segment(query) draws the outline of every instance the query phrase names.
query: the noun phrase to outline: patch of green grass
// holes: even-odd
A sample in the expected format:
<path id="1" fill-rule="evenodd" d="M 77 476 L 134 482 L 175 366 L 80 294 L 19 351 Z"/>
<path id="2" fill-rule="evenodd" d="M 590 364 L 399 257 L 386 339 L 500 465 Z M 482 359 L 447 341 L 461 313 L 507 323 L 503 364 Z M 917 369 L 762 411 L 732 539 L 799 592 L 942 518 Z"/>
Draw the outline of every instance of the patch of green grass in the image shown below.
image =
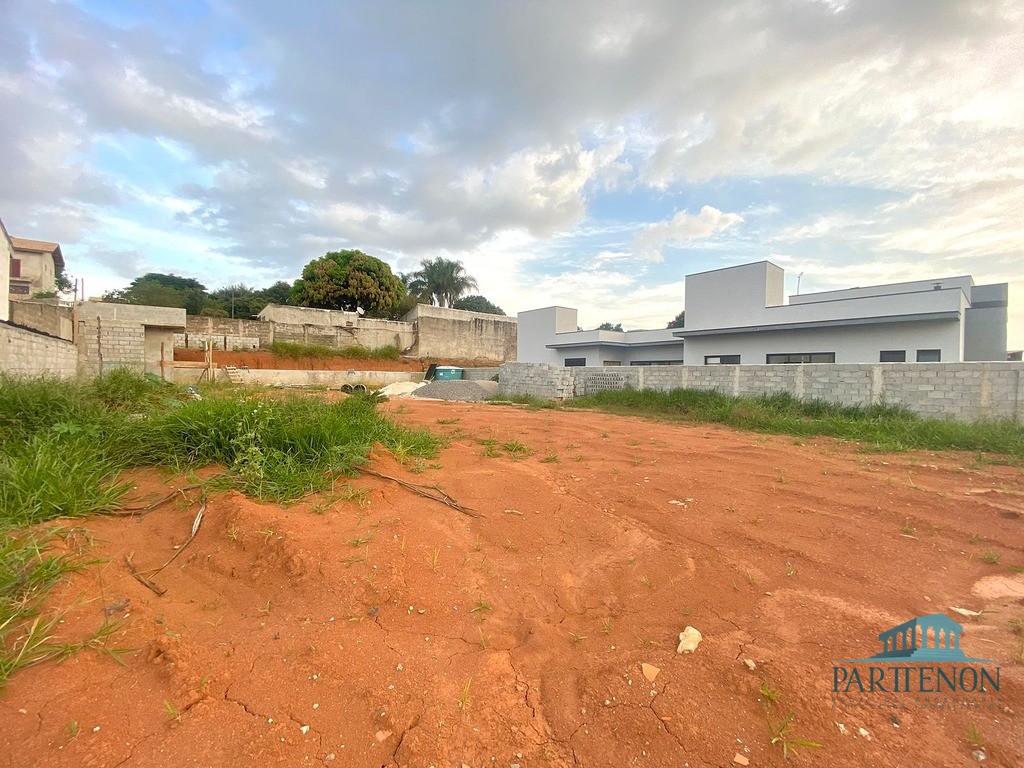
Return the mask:
<path id="1" fill-rule="evenodd" d="M 984 553 L 981 558 L 985 563 L 992 565 L 997 565 L 1000 561 L 1000 555 L 995 552 L 990 550 Z"/>
<path id="2" fill-rule="evenodd" d="M 355 476 L 376 444 L 409 457 L 432 458 L 443 441 L 427 432 L 400 427 L 378 412 L 373 397 L 358 395 L 330 404 L 307 398 L 268 396 L 226 388 L 206 388 L 202 401 L 193 399 L 182 389 L 152 377 L 117 369 L 88 382 L 0 377 L 0 565 L 0 685 L 17 668 L 51 658 L 59 658 L 83 646 L 111 652 L 104 644 L 112 624 L 82 645 L 55 645 L 50 639 L 53 623 L 40 620 L 37 607 L 48 590 L 68 572 L 82 566 L 67 555 L 49 555 L 47 536 L 20 531 L 48 520 L 115 511 L 131 486 L 119 478 L 124 470 L 135 467 L 163 467 L 182 474 L 214 464 L 224 467 L 215 484 L 218 489 L 236 488 L 261 500 L 289 501 L 316 491 L 332 491 L 339 476 Z M 365 492 L 342 484 L 335 497 L 365 503 Z M 238 537 L 237 527 L 227 535 Z"/>
<path id="3" fill-rule="evenodd" d="M 763 433 L 786 434 L 802 437 L 821 435 L 862 442 L 883 450 L 896 451 L 917 449 L 978 451 L 1024 458 L 1024 428 L 1009 421 L 993 421 L 969 423 L 922 418 L 903 408 L 887 405 L 864 407 L 848 406 L 817 400 L 800 400 L 785 392 L 757 397 L 733 397 L 714 391 L 678 389 L 667 392 L 636 390 L 605 391 L 567 401 L 563 407 L 576 409 L 585 408 L 626 415 L 639 415 L 665 420 L 702 423 L 718 423 Z"/>
<path id="4" fill-rule="evenodd" d="M 341 348 L 335 348 L 322 345 L 284 342 L 274 342 L 270 347 L 270 351 L 279 357 L 290 359 L 312 358 L 317 359 L 328 359 L 336 357 L 352 359 L 399 359 L 399 349 L 393 345 L 371 349 L 357 345 Z"/>
<path id="5" fill-rule="evenodd" d="M 767 716 L 771 745 L 780 745 L 785 760 L 797 754 L 796 747 L 821 748 L 821 744 L 809 740 L 797 738 L 788 731 L 794 717 L 794 713 L 790 712 L 778 722 L 773 721 L 770 716 Z"/>
<path id="6" fill-rule="evenodd" d="M 523 458 L 530 455 L 533 451 L 528 446 L 516 440 L 508 440 L 502 444 L 502 448 L 513 458 Z"/>

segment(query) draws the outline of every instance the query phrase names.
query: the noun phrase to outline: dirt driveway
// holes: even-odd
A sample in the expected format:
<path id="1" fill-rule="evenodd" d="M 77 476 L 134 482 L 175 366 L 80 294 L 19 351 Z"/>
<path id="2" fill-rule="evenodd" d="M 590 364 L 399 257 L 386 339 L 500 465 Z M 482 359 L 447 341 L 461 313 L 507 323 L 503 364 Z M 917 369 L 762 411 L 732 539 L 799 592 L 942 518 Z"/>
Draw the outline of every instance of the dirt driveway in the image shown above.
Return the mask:
<path id="1" fill-rule="evenodd" d="M 776 766 L 786 764 L 769 728 L 791 713 L 787 737 L 821 743 L 821 748 L 798 747 L 791 764 L 827 766 L 949 766 L 977 764 L 971 752 L 983 743 L 988 766 L 1024 764 L 1024 666 L 1010 620 L 1024 616 L 1024 530 L 1024 471 L 953 455 L 864 453 L 827 439 L 808 441 L 586 413 L 535 411 L 478 404 L 395 401 L 386 406 L 403 422 L 423 425 L 453 437 L 436 461 L 400 466 L 392 457 L 378 457 L 373 468 L 422 485 L 437 484 L 480 515 L 472 518 L 383 479 L 365 476 L 338 490 L 344 499 L 311 498 L 288 508 L 255 503 L 235 493 L 211 497 L 200 531 L 189 547 L 154 580 L 166 593 L 159 597 L 131 577 L 122 558 L 131 552 L 139 569 L 158 566 L 189 536 L 196 505 L 169 505 L 139 519 L 89 519 L 90 557 L 103 558 L 56 592 L 51 604 L 66 610 L 64 633 L 80 638 L 109 618 L 121 621 L 111 646 L 131 649 L 120 667 L 109 655 L 88 651 L 17 674 L 0 698 L 0 763 L 15 766 L 521 766 Z M 909 704 L 900 710 L 833 705 L 833 665 L 879 652 L 878 633 L 915 616 L 943 612 L 964 624 L 962 646 L 969 655 L 998 661 L 1001 686 L 974 707 Z M 678 634 L 690 625 L 703 634 L 696 652 L 677 654 Z M 139 493 L 158 491 L 166 477 L 138 474 Z M 964 617 L 953 606 L 984 614 Z"/>

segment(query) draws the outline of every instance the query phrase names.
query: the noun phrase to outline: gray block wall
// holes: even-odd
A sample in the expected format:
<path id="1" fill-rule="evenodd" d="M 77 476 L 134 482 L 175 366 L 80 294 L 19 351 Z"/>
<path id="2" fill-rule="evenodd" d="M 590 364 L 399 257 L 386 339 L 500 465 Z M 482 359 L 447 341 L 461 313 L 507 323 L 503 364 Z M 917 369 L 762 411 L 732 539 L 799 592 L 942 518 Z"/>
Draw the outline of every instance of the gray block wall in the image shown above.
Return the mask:
<path id="1" fill-rule="evenodd" d="M 545 399 L 562 400 L 610 389 L 650 389 L 664 391 L 681 388 L 718 391 L 730 395 L 766 395 L 785 391 L 801 399 L 816 399 L 861 407 L 881 403 L 903 406 L 923 416 L 961 420 L 1008 419 L 1024 424 L 1024 362 L 766 365 L 746 366 L 659 366 L 620 368 L 561 367 L 549 364 L 509 362 L 501 366 L 500 391 L 504 394 L 526 394 Z"/>
<path id="2" fill-rule="evenodd" d="M 69 341 L 0 322 L 0 372 L 13 376 L 54 376 L 60 378 L 72 378 L 76 375 L 77 365 L 77 354 L 74 344 Z"/>

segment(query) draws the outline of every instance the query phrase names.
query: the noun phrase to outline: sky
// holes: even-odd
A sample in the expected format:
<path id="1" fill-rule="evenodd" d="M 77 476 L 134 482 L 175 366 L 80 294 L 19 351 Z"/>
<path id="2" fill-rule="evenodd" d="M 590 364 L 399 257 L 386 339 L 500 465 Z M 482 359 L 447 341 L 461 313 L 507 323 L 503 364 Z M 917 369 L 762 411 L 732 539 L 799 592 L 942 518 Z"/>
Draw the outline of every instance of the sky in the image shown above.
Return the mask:
<path id="1" fill-rule="evenodd" d="M 662 327 L 683 308 L 683 278 L 689 273 L 765 259 L 785 268 L 788 293 L 812 291 L 969 274 L 979 283 L 1011 282 L 1009 346 L 1024 348 L 1024 4 L 1018 0 L 663 0 L 371 1 L 183 0 L 143 3 L 124 0 L 0 0 L 0 214 L 12 235 L 60 242 L 71 276 L 84 279 L 88 296 L 121 287 L 148 270 L 196 277 L 211 289 L 238 282 L 259 286 L 297 278 L 304 264 L 330 250 L 358 248 L 410 273 L 425 258 L 461 259 L 483 294 L 510 313 L 556 304 L 579 308 L 582 327 L 621 322 L 627 329 Z"/>

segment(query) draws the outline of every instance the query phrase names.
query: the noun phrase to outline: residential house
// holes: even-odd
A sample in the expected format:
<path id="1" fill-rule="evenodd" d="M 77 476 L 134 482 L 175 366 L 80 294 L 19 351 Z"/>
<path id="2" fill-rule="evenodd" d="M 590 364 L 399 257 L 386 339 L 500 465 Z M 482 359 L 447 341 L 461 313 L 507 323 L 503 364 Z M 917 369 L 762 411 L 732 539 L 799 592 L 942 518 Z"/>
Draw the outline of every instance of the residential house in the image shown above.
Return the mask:
<path id="1" fill-rule="evenodd" d="M 578 330 L 576 309 L 552 307 L 519 313 L 518 361 L 594 366 L 681 364 L 692 365 L 812 363 L 923 362 L 997 361 L 1006 359 L 1008 284 L 975 285 L 971 276 L 950 277 L 790 296 L 787 304 L 784 294 L 784 270 L 765 261 L 688 275 L 685 280 L 685 328 L 619 332 Z"/>
<path id="2" fill-rule="evenodd" d="M 64 270 L 64 261 L 59 244 L 52 242 L 34 240 L 16 237 L 10 237 L 12 251 L 8 273 L 9 277 L 8 294 L 11 300 L 27 299 L 39 293 L 49 293 L 57 290 L 57 275 Z"/>

